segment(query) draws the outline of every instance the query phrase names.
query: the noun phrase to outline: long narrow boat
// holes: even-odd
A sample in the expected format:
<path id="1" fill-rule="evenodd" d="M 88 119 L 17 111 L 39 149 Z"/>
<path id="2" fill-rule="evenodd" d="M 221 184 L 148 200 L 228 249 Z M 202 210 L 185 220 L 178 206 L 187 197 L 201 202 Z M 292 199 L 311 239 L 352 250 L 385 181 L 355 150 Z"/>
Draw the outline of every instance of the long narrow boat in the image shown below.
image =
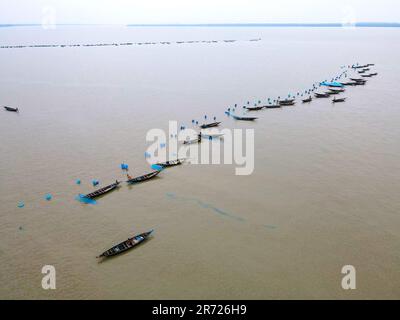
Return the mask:
<path id="1" fill-rule="evenodd" d="M 18 112 L 19 111 L 18 108 L 8 107 L 9 106 L 4 106 L 4 109 L 7 111 L 14 112 Z"/>
<path id="2" fill-rule="evenodd" d="M 360 75 L 365 78 L 369 78 L 373 76 L 371 74 L 368 74 L 364 75 Z"/>
<path id="3" fill-rule="evenodd" d="M 279 102 L 278 100 L 279 104 L 290 103 L 295 102 L 295 99 L 287 99 L 283 100 L 279 100 Z"/>
<path id="4" fill-rule="evenodd" d="M 100 196 L 110 192 L 114 190 L 119 186 L 120 183 L 117 179 L 115 183 L 114 183 L 99 189 L 91 193 L 84 195 L 84 197 L 89 199 L 93 199 Z"/>
<path id="5" fill-rule="evenodd" d="M 220 126 L 218 125 L 222 122 L 212 122 L 214 123 L 204 124 L 199 127 L 203 129 L 214 127 Z"/>
<path id="6" fill-rule="evenodd" d="M 158 166 L 167 167 L 171 167 L 175 166 L 180 165 L 186 160 L 184 159 L 175 159 L 177 160 L 172 160 L 161 163 L 157 163 Z"/>
<path id="7" fill-rule="evenodd" d="M 272 104 L 268 105 L 265 105 L 264 108 L 269 109 L 274 109 L 283 107 L 279 104 Z"/>
<path id="8" fill-rule="evenodd" d="M 302 100 L 303 103 L 309 103 L 313 101 L 311 100 L 313 100 L 311 96 L 309 98 L 305 99 Z"/>
<path id="9" fill-rule="evenodd" d="M 280 102 L 278 103 L 282 106 L 291 106 L 295 105 L 295 101 L 287 101 L 285 102 Z"/>
<path id="10" fill-rule="evenodd" d="M 255 117 L 251 117 L 241 116 L 232 115 L 232 116 L 235 120 L 248 121 L 253 121 L 259 118 Z"/>
<path id="11" fill-rule="evenodd" d="M 350 80 L 357 82 L 361 82 L 365 81 L 365 79 L 357 78 L 350 78 Z"/>
<path id="12" fill-rule="evenodd" d="M 154 171 L 153 171 L 144 175 L 136 177 L 132 177 L 129 175 L 127 175 L 128 179 L 126 182 L 129 184 L 134 184 L 146 181 L 155 177 L 161 172 L 160 170 L 156 170 Z"/>
<path id="13" fill-rule="evenodd" d="M 332 102 L 333 103 L 345 102 L 346 100 L 346 98 L 340 98 L 338 99 L 333 99 Z"/>
<path id="14" fill-rule="evenodd" d="M 118 244 L 107 250 L 95 258 L 104 258 L 114 256 L 120 254 L 133 248 L 148 239 L 151 234 L 154 230 L 150 230 L 150 231 L 137 235 L 122 242 Z"/>
<path id="15" fill-rule="evenodd" d="M 379 74 L 375 72 L 376 73 L 371 73 L 370 76 L 377 76 Z"/>
<path id="16" fill-rule="evenodd" d="M 315 97 L 318 98 L 329 98 L 330 96 L 330 94 L 328 93 L 315 93 Z"/>
<path id="17" fill-rule="evenodd" d="M 264 108 L 264 106 L 259 106 L 257 107 L 245 107 L 246 110 L 251 111 L 258 111 Z"/>
<path id="18" fill-rule="evenodd" d="M 334 93 L 341 93 L 345 92 L 345 89 L 330 89 L 328 90 Z"/>

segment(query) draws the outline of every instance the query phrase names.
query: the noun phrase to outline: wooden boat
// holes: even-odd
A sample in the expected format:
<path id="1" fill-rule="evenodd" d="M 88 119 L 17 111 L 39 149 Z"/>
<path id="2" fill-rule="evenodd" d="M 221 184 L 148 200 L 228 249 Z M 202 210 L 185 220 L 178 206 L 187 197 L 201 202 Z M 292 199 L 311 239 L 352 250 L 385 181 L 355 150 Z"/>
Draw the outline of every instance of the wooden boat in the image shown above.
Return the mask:
<path id="1" fill-rule="evenodd" d="M 357 72 L 360 74 L 364 74 L 366 71 L 364 70 L 362 70 Z"/>
<path id="2" fill-rule="evenodd" d="M 278 103 L 282 106 L 291 106 L 295 105 L 295 101 L 287 101 L 285 102 L 280 102 Z"/>
<path id="3" fill-rule="evenodd" d="M 248 121 L 253 121 L 259 118 L 255 117 L 251 117 L 241 116 L 232 115 L 232 116 L 235 120 Z"/>
<path id="4" fill-rule="evenodd" d="M 264 106 L 259 106 L 257 107 L 245 107 L 246 110 L 251 111 L 258 111 L 264 108 Z"/>
<path id="5" fill-rule="evenodd" d="M 287 99 L 277 101 L 280 103 L 290 102 L 294 102 L 295 100 L 293 97 L 292 99 Z"/>
<path id="6" fill-rule="evenodd" d="M 279 104 L 272 104 L 270 105 L 265 105 L 264 108 L 271 109 L 281 108 L 282 106 Z"/>
<path id="7" fill-rule="evenodd" d="M 366 83 L 366 81 L 359 81 L 355 83 L 355 86 L 359 86 L 367 84 Z"/>
<path id="8" fill-rule="evenodd" d="M 350 78 L 350 80 L 357 82 L 361 82 L 366 81 L 364 79 L 356 78 Z"/>
<path id="9" fill-rule="evenodd" d="M 4 106 L 5 110 L 7 111 L 14 112 L 18 112 L 19 111 L 18 108 L 8 107 L 9 106 Z"/>
<path id="10" fill-rule="evenodd" d="M 127 175 L 128 179 L 126 182 L 129 184 L 134 184 L 146 181 L 155 177 L 161 172 L 160 170 L 156 170 L 149 173 L 138 177 L 132 178 L 131 176 Z"/>
<path id="11" fill-rule="evenodd" d="M 302 100 L 303 103 L 309 103 L 313 101 L 311 100 L 313 100 L 311 96 L 309 98 L 305 99 Z"/>
<path id="12" fill-rule="evenodd" d="M 371 73 L 370 76 L 377 76 L 379 74 L 377 73 Z"/>
<path id="13" fill-rule="evenodd" d="M 338 99 L 333 99 L 332 102 L 333 103 L 345 102 L 346 100 L 346 98 L 340 98 Z"/>
<path id="14" fill-rule="evenodd" d="M 91 193 L 84 195 L 85 198 L 92 199 L 96 198 L 110 192 L 114 190 L 119 186 L 120 183 L 117 179 L 115 183 L 114 183 L 99 189 Z"/>
<path id="15" fill-rule="evenodd" d="M 369 78 L 373 76 L 371 74 L 368 74 L 364 75 L 360 75 L 365 78 Z"/>
<path id="16" fill-rule="evenodd" d="M 203 129 L 214 127 L 220 126 L 218 125 L 222 122 L 212 122 L 214 123 L 204 124 L 199 127 Z"/>
<path id="17" fill-rule="evenodd" d="M 329 89 L 329 91 L 337 93 L 340 93 L 345 92 L 345 89 Z"/>
<path id="18" fill-rule="evenodd" d="M 330 96 L 330 94 L 328 93 L 315 93 L 315 97 L 318 98 L 329 98 Z"/>
<path id="19" fill-rule="evenodd" d="M 175 160 L 172 160 L 161 163 L 160 163 L 155 164 L 163 167 L 171 167 L 176 166 L 181 164 L 186 160 L 184 159 L 179 159 Z"/>
<path id="20" fill-rule="evenodd" d="M 122 242 L 118 244 L 107 250 L 95 258 L 104 258 L 114 256 L 120 254 L 133 248 L 148 239 L 151 234 L 154 230 L 150 230 L 150 231 L 137 235 Z"/>

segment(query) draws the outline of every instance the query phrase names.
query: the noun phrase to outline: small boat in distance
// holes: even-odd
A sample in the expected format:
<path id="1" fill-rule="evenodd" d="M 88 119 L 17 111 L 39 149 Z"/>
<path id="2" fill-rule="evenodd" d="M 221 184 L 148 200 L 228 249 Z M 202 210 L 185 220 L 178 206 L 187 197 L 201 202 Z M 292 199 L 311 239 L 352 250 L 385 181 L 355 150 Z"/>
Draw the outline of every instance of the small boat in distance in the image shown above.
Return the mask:
<path id="1" fill-rule="evenodd" d="M 278 103 L 282 105 L 287 103 L 291 103 L 295 102 L 295 99 L 294 98 L 292 99 L 279 100 Z"/>
<path id="2" fill-rule="evenodd" d="M 91 199 L 93 199 L 103 195 L 110 192 L 114 190 L 119 186 L 120 183 L 117 179 L 115 183 L 114 183 L 99 189 L 91 193 L 84 195 L 84 198 Z"/>
<path id="3" fill-rule="evenodd" d="M 345 89 L 329 89 L 330 92 L 335 93 L 341 93 L 345 92 Z"/>
<path id="4" fill-rule="evenodd" d="M 373 76 L 377 76 L 379 74 L 377 73 L 371 73 L 370 76 L 372 77 Z"/>
<path id="5" fill-rule="evenodd" d="M 333 103 L 345 102 L 346 100 L 346 98 L 340 98 L 336 99 L 336 98 L 332 100 L 332 104 Z"/>
<path id="6" fill-rule="evenodd" d="M 127 176 L 128 180 L 126 182 L 129 184 L 134 184 L 146 181 L 155 177 L 161 172 L 160 170 L 156 170 L 141 176 L 135 177 L 131 177 L 128 173 Z"/>
<path id="7" fill-rule="evenodd" d="M 255 117 L 251 117 L 241 116 L 232 115 L 232 116 L 235 120 L 248 121 L 253 121 L 259 118 Z"/>
<path id="8" fill-rule="evenodd" d="M 284 102 L 280 102 L 278 103 L 282 106 L 291 106 L 295 105 L 295 101 L 286 101 Z"/>
<path id="9" fill-rule="evenodd" d="M 311 100 L 313 100 L 311 96 L 310 97 L 302 100 L 303 103 L 309 103 L 313 101 Z"/>
<path id="10" fill-rule="evenodd" d="M 180 165 L 186 160 L 184 159 L 175 159 L 177 160 L 172 160 L 161 163 L 157 163 L 156 165 L 164 167 L 171 167 L 175 166 Z"/>
<path id="11" fill-rule="evenodd" d="M 362 82 L 366 81 L 366 80 L 359 78 L 350 78 L 350 80 L 357 82 Z"/>
<path id="12" fill-rule="evenodd" d="M 212 122 L 214 123 L 204 124 L 199 127 L 203 129 L 214 127 L 220 126 L 218 125 L 222 122 Z"/>
<path id="13" fill-rule="evenodd" d="M 150 231 L 137 235 L 122 242 L 103 252 L 103 253 L 96 257 L 97 258 L 104 258 L 114 256 L 122 253 L 133 248 L 149 238 L 149 237 L 153 231 L 154 230 L 150 230 Z"/>
<path id="14" fill-rule="evenodd" d="M 15 112 L 19 112 L 19 110 L 20 109 L 7 106 L 4 106 L 4 108 L 6 111 Z"/>
<path id="15" fill-rule="evenodd" d="M 372 75 L 371 74 L 367 74 L 365 75 L 361 75 L 362 77 L 367 78 L 372 77 Z"/>
<path id="16" fill-rule="evenodd" d="M 245 107 L 246 110 L 251 111 L 258 111 L 264 108 L 264 106 L 259 106 L 257 107 Z"/>
<path id="17" fill-rule="evenodd" d="M 315 93 L 315 97 L 318 98 L 329 98 L 330 96 L 330 94 L 328 93 Z"/>

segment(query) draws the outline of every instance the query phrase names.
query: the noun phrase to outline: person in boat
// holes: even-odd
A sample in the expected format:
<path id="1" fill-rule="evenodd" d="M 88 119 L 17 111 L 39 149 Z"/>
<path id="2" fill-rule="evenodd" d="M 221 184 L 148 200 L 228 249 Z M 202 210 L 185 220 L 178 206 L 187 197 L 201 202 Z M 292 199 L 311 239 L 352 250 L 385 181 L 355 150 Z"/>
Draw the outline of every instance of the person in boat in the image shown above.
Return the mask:
<path id="1" fill-rule="evenodd" d="M 127 176 L 128 180 L 130 180 L 134 178 L 132 177 L 131 177 L 128 173 Z"/>

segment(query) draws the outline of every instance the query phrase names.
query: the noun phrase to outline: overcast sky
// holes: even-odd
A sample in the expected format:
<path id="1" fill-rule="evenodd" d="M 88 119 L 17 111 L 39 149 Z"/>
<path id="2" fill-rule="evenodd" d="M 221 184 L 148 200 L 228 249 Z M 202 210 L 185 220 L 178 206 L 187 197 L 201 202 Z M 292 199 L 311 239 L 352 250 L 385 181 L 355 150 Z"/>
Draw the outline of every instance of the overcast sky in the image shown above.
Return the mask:
<path id="1" fill-rule="evenodd" d="M 146 23 L 265 23 L 310 22 L 314 23 L 345 22 L 400 22 L 400 0 L 337 0 L 333 1 L 313 0 L 192 0 L 0 0 L 0 23 L 41 23 L 45 17 L 51 14 L 55 17 L 56 23 L 103 23 L 107 24 Z"/>

